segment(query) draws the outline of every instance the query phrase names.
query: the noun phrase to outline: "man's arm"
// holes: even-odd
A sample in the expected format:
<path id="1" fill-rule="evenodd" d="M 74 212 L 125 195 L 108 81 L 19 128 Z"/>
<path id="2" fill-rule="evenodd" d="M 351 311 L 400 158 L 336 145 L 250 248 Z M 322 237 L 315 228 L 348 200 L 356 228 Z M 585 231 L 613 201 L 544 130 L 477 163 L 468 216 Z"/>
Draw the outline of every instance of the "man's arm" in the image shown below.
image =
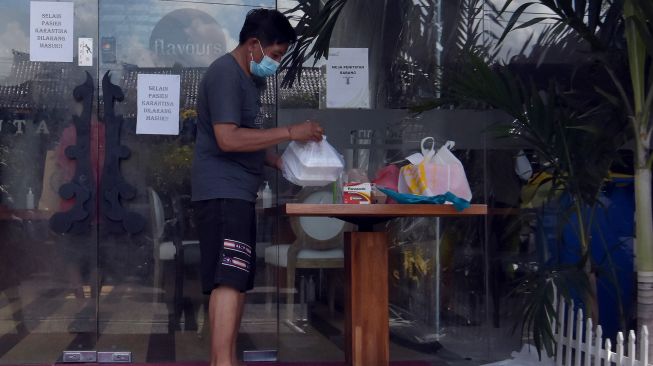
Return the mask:
<path id="1" fill-rule="evenodd" d="M 305 142 L 310 141 L 320 141 L 322 138 L 323 130 L 317 122 L 307 121 L 302 123 L 281 127 L 266 129 L 259 129 L 241 128 L 232 123 L 215 123 L 213 127 L 215 138 L 221 150 L 227 152 L 251 152 L 263 150 L 276 145 L 284 141 L 293 140 Z"/>

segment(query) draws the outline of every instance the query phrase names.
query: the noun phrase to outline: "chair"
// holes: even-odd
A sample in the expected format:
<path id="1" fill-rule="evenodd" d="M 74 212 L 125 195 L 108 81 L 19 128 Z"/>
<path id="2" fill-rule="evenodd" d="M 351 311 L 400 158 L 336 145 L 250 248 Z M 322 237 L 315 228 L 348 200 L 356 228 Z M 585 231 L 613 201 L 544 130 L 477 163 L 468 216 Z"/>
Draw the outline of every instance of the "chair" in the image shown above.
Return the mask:
<path id="1" fill-rule="evenodd" d="M 164 294 L 173 295 L 166 303 L 172 302 L 171 312 L 176 326 L 181 316 L 185 267 L 191 265 L 197 268 L 199 264 L 199 240 L 183 240 L 185 229 L 185 224 L 182 201 L 182 197 L 178 195 L 172 195 L 172 218 L 166 221 L 163 204 L 157 192 L 153 188 L 148 188 L 148 194 L 150 202 L 150 212 L 152 229 L 154 266 L 154 285 L 156 289 L 161 288 Z M 175 273 L 168 281 L 166 274 Z M 155 301 L 161 301 L 160 295 Z"/>
<path id="2" fill-rule="evenodd" d="M 159 196 L 154 189 L 147 187 L 148 195 L 150 206 L 150 220 L 153 245 L 154 273 L 154 289 L 162 288 L 163 281 L 162 274 L 162 269 L 163 261 L 173 260 L 176 252 L 173 241 L 164 241 L 166 223 L 163 204 Z"/>
<path id="3" fill-rule="evenodd" d="M 297 239 L 291 244 L 271 245 L 265 249 L 266 277 L 269 279 L 273 278 L 275 268 L 286 268 L 286 291 L 287 319 L 292 321 L 294 317 L 295 274 L 297 269 L 336 269 L 344 267 L 343 235 L 349 225 L 341 220 L 324 217 L 291 217 L 290 222 L 291 228 Z M 318 190 L 305 188 L 298 194 L 298 201 L 305 203 L 326 203 L 332 201 L 332 192 L 328 190 Z M 333 313 L 335 289 L 334 281 L 329 282 L 329 308 Z"/>

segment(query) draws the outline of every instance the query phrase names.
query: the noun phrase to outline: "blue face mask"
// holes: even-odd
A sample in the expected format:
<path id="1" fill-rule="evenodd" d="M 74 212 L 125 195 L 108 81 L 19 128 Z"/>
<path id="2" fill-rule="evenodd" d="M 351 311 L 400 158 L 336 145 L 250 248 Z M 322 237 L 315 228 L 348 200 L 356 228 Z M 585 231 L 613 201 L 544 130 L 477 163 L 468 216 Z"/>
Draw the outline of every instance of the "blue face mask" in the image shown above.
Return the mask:
<path id="1" fill-rule="evenodd" d="M 250 64 L 250 69 L 251 73 L 259 77 L 266 77 L 275 75 L 277 71 L 280 63 L 274 60 L 265 54 L 259 41 L 259 46 L 261 47 L 261 51 L 264 56 L 260 63 L 256 63 L 253 59 L 253 55 Z"/>

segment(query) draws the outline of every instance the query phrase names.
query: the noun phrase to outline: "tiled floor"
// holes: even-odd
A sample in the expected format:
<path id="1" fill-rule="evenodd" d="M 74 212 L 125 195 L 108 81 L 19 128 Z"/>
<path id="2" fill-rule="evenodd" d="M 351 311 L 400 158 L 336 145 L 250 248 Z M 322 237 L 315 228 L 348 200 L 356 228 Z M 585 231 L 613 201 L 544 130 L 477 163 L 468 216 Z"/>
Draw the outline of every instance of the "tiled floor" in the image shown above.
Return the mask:
<path id="1" fill-rule="evenodd" d="M 90 287 L 76 293 L 64 283 L 46 278 L 34 278 L 22 282 L 16 291 L 0 292 L 0 364 L 53 363 L 59 359 L 63 350 L 131 350 L 135 362 L 203 361 L 207 359 L 208 345 L 207 327 L 203 326 L 205 315 L 201 296 L 185 298 L 185 311 L 179 327 L 171 326 L 168 305 L 156 301 L 151 287 L 130 283 L 102 286 L 98 300 L 92 296 Z M 250 295 L 238 341 L 240 350 L 277 349 L 279 359 L 285 361 L 343 361 L 342 313 L 337 312 L 331 315 L 326 306 L 319 303 L 312 305 L 308 320 L 291 326 L 285 321 L 277 322 L 277 304 L 266 305 L 265 301 L 267 288 L 260 287 Z M 427 360 L 442 366 L 448 365 L 457 366 L 478 365 L 491 360 L 490 354 L 507 356 L 511 351 L 519 347 L 517 339 L 504 329 L 444 324 L 440 345 L 420 346 L 410 340 L 393 337 L 391 345 L 391 360 Z"/>

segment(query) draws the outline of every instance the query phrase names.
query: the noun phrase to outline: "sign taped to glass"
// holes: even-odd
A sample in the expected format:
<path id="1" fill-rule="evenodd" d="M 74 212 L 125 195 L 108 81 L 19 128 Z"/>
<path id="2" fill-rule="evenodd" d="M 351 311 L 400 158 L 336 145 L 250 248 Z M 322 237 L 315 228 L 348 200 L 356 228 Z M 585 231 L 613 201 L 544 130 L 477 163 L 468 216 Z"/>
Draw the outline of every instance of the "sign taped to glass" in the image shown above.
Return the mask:
<path id="1" fill-rule="evenodd" d="M 329 57 L 327 61 L 327 108 L 370 108 L 368 48 L 331 48 L 329 51 Z"/>
<path id="2" fill-rule="evenodd" d="M 137 82 L 137 99 L 138 109 L 136 134 L 146 134 L 179 135 L 179 111 L 180 89 L 180 75 L 139 74 Z"/>
<path id="3" fill-rule="evenodd" d="M 73 62 L 73 32 L 74 10 L 74 3 L 70 2 L 42 2 L 32 1 L 30 4 L 30 61 L 59 62 Z"/>

